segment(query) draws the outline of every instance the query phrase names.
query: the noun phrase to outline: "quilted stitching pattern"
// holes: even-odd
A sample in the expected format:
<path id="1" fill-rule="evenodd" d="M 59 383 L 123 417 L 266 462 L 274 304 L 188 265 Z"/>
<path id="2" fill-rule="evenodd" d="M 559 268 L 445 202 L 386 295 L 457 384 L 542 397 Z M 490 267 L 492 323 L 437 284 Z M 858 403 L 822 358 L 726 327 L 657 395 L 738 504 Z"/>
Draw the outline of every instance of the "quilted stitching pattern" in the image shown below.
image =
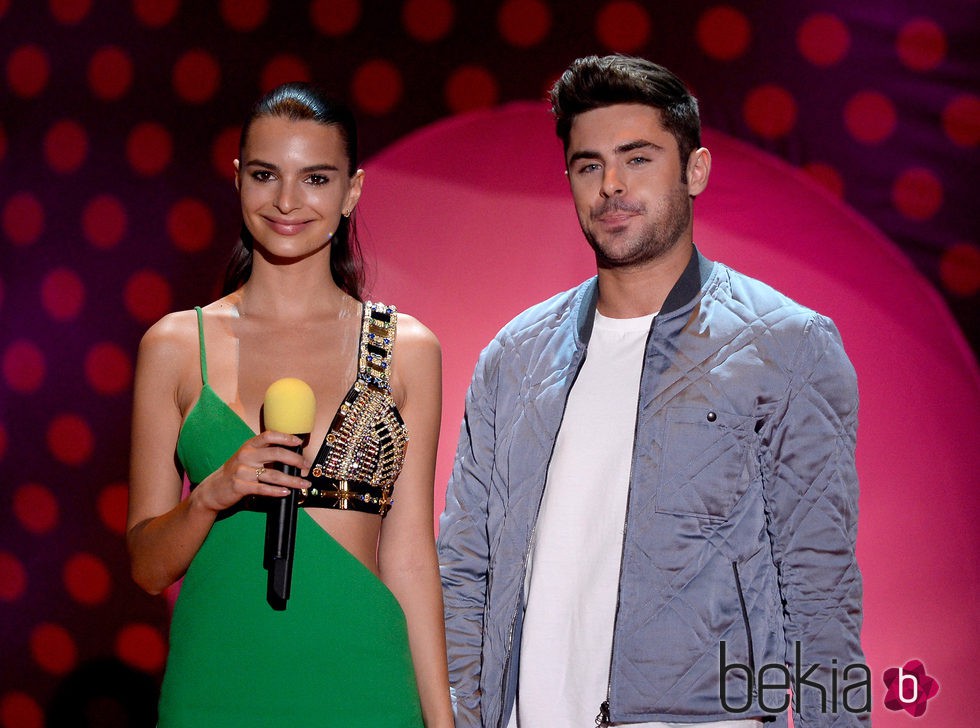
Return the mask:
<path id="1" fill-rule="evenodd" d="M 718 642 L 726 640 L 728 659 L 748 662 L 748 644 L 732 564 L 737 564 L 757 663 L 793 663 L 795 642 L 801 642 L 805 664 L 862 661 L 859 641 L 861 584 L 854 557 L 857 492 L 853 458 L 856 406 L 856 380 L 832 323 L 755 281 L 717 264 L 701 299 L 656 320 L 644 364 L 612 673 L 611 716 L 618 721 L 725 718 L 719 699 Z M 529 310 L 505 328 L 481 359 L 467 403 L 467 417 L 441 526 L 440 552 L 447 579 L 447 609 L 453 678 L 462 698 L 476 696 L 467 707 L 461 703 L 458 725 L 496 724 L 502 713 L 511 627 L 522 588 L 524 558 L 566 398 L 580 360 L 573 331 L 578 301 L 587 300 L 593 281 Z M 846 713 L 830 716 L 819 713 L 819 694 L 805 694 L 797 726 L 852 725 L 865 720 Z M 464 584 L 457 577 L 469 560 L 486 554 L 493 572 L 487 594 L 478 576 Z M 732 703 L 744 703 L 745 682 L 728 693 Z M 485 620 L 483 644 L 468 629 Z M 493 422 L 472 416 L 494 408 Z"/>

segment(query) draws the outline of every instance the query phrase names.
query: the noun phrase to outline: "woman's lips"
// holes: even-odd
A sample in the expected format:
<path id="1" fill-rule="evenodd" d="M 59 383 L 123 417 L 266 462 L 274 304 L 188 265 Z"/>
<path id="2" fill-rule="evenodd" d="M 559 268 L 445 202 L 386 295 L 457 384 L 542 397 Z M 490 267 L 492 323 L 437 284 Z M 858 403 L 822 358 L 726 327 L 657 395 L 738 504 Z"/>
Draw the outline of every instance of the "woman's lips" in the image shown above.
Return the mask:
<path id="1" fill-rule="evenodd" d="M 279 234 L 289 236 L 299 234 L 305 227 L 309 221 L 295 221 L 279 220 L 266 217 L 265 219 L 268 226 L 275 232 Z"/>

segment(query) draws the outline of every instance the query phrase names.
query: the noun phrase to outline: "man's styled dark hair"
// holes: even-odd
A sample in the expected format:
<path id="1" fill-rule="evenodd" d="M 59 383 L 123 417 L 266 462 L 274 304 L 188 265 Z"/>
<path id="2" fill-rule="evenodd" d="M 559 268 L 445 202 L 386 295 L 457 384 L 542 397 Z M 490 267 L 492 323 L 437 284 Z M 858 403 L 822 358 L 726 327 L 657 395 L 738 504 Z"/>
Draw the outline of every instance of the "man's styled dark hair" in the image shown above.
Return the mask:
<path id="1" fill-rule="evenodd" d="M 571 125 L 576 115 L 595 109 L 618 104 L 643 104 L 660 110 L 663 126 L 678 141 L 682 170 L 686 170 L 686 164 L 691 152 L 700 147 L 700 123 L 697 100 L 681 80 L 668 69 L 642 58 L 616 54 L 603 57 L 591 56 L 576 59 L 563 74 L 550 91 L 550 99 L 556 122 L 556 131 L 567 152 Z"/>

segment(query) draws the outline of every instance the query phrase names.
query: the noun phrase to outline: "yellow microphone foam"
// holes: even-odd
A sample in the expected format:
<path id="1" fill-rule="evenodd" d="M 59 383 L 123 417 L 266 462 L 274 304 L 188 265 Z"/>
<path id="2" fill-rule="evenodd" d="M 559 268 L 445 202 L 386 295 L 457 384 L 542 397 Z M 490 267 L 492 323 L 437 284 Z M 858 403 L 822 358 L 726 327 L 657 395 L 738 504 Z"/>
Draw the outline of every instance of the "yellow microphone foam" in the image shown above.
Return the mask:
<path id="1" fill-rule="evenodd" d="M 276 381 L 268 387 L 264 400 L 264 415 L 266 429 L 292 434 L 304 434 L 312 431 L 314 422 L 316 405 L 315 395 L 309 385 L 300 379 L 288 377 Z"/>

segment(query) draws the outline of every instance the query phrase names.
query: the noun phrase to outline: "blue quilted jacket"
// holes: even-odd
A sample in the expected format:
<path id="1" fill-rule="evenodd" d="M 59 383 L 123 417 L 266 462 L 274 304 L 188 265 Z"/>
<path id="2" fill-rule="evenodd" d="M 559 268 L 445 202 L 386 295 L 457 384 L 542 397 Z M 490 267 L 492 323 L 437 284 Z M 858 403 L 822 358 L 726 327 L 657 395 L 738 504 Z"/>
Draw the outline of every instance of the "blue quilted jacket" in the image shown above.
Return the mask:
<path id="1" fill-rule="evenodd" d="M 641 378 L 607 704 L 595 707 L 614 722 L 667 721 L 692 722 L 755 717 L 786 725 L 786 711 L 795 708 L 796 727 L 866 725 L 871 689 L 860 646 L 861 580 L 855 557 L 858 491 L 854 458 L 857 405 L 856 377 L 832 322 L 760 283 L 695 253 L 650 329 Z M 596 278 L 525 311 L 505 327 L 483 352 L 473 377 L 438 539 L 457 727 L 504 726 L 515 700 L 521 634 L 524 579 L 529 547 L 567 397 L 585 357 L 596 304 Z M 786 684 L 795 686 L 800 705 L 787 706 Z M 589 533 L 582 533 L 582 558 L 589 558 Z"/>

